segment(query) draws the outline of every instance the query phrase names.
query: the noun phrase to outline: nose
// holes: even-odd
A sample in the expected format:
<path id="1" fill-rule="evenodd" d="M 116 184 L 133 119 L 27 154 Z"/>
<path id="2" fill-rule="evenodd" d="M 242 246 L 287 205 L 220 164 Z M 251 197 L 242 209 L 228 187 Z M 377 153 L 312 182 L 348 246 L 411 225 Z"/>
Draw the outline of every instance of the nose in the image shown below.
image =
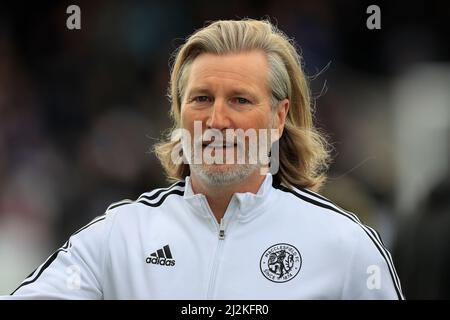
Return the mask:
<path id="1" fill-rule="evenodd" d="M 221 99 L 216 99 L 212 108 L 211 107 L 211 112 L 206 122 L 206 127 L 212 129 L 216 129 L 221 130 L 226 129 L 231 127 L 231 121 L 228 113 L 229 111 L 227 107 L 225 102 Z"/>

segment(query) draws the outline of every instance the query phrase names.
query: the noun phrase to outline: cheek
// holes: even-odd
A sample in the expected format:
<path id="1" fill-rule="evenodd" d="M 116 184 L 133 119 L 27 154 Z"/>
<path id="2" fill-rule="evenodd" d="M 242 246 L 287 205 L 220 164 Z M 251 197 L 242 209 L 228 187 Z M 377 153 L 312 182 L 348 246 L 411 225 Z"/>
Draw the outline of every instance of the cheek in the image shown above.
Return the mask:
<path id="1" fill-rule="evenodd" d="M 272 120 L 272 113 L 269 111 L 260 112 L 258 111 L 253 114 L 249 115 L 243 115 L 239 121 L 240 125 L 239 127 L 248 129 L 249 128 L 253 128 L 257 129 L 262 128 L 268 128 L 271 126 Z"/>
<path id="2" fill-rule="evenodd" d="M 204 120 L 201 113 L 192 109 L 188 107 L 183 107 L 181 110 L 181 124 L 183 128 L 190 129 L 194 127 L 194 122 L 197 121 L 201 121 L 203 122 Z"/>
<path id="3" fill-rule="evenodd" d="M 184 128 L 189 128 L 193 126 L 194 119 L 193 118 L 192 112 L 190 112 L 189 108 L 187 108 L 183 106 L 181 110 L 181 126 Z"/>

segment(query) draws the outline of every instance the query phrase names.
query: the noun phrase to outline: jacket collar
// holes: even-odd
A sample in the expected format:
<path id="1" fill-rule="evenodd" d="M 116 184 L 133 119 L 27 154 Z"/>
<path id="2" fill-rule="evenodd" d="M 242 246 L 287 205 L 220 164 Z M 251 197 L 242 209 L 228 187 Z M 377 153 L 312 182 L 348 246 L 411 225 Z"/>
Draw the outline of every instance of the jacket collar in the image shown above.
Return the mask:
<path id="1" fill-rule="evenodd" d="M 268 173 L 262 183 L 257 193 L 255 194 L 250 192 L 240 193 L 235 193 L 231 199 L 227 210 L 234 207 L 236 211 L 236 215 L 240 221 L 247 221 L 255 217 L 263 212 L 263 209 L 267 207 L 269 201 L 271 201 L 271 195 L 273 191 L 272 182 L 273 184 L 273 179 L 272 174 Z M 205 208 L 205 205 L 209 206 L 204 195 L 199 193 L 195 194 L 192 188 L 190 176 L 187 176 L 185 185 L 184 198 L 193 209 L 197 213 L 204 217 L 211 217 L 211 214 L 209 208 Z"/>

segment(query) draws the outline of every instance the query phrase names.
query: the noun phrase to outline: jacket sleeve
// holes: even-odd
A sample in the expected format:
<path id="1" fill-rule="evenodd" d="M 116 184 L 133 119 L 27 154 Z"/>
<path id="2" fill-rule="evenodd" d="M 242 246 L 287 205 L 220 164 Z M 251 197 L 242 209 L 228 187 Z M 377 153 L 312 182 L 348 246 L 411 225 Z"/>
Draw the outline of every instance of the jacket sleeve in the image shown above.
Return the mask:
<path id="1" fill-rule="evenodd" d="M 391 255 L 384 245 L 378 233 L 369 227 L 364 225 L 359 225 L 352 236 L 353 246 L 352 253 L 348 262 L 344 283 L 342 299 L 361 299 L 370 300 L 375 299 L 379 300 L 383 299 L 388 300 L 403 300 L 404 298 L 401 288 L 400 281 L 394 266 Z"/>
<path id="2" fill-rule="evenodd" d="M 105 215 L 96 218 L 88 224 L 73 234 L 65 244 L 57 250 L 41 265 L 31 274 L 20 285 L 7 299 L 103 299 L 102 287 L 102 283 L 106 242 L 108 231 L 109 218 Z"/>

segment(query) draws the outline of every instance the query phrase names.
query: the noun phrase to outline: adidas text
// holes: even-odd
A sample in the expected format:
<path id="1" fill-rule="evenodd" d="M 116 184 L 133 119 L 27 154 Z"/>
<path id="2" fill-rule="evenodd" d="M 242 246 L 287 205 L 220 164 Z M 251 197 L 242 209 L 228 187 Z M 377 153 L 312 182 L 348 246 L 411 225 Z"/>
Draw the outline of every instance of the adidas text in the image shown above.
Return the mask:
<path id="1" fill-rule="evenodd" d="M 167 266 L 174 266 L 175 264 L 175 260 L 156 257 L 147 257 L 146 259 L 146 263 L 151 264 L 155 264 Z"/>

